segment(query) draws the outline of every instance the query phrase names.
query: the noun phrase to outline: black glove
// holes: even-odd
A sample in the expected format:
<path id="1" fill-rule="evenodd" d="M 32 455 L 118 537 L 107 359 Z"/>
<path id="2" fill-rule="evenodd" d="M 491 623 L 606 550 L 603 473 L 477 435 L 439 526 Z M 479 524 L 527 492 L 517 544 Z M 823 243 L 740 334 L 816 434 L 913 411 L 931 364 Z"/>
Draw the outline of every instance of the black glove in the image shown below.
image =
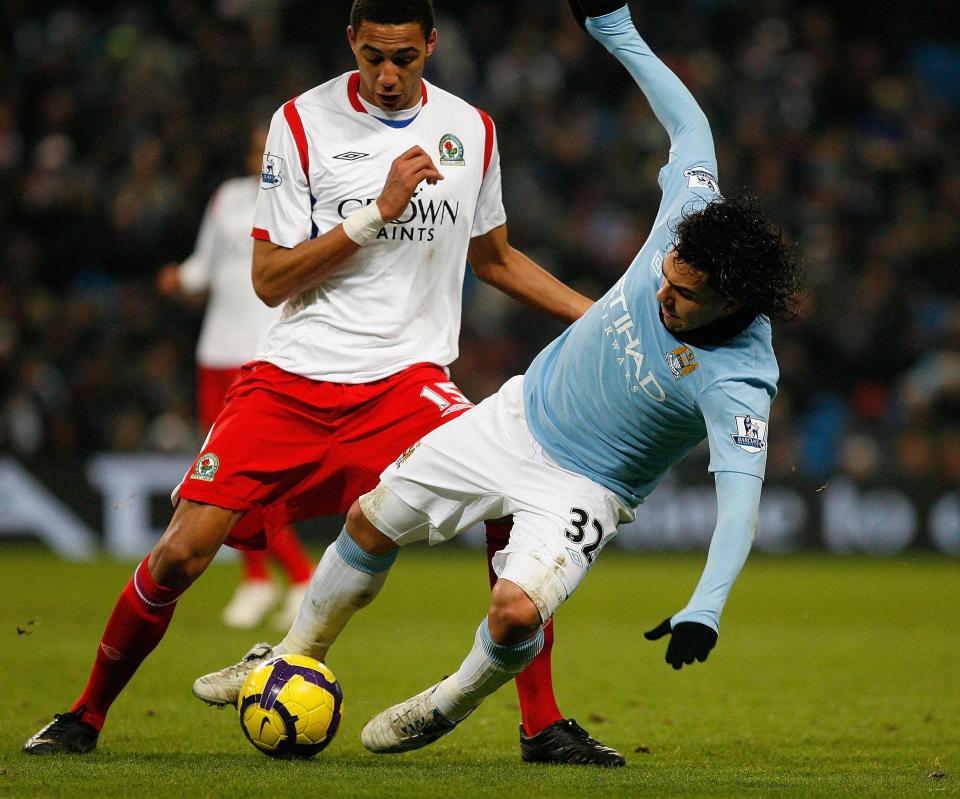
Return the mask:
<path id="1" fill-rule="evenodd" d="M 611 13 L 626 5 L 626 0 L 568 0 L 572 12 L 580 27 L 585 30 L 585 22 L 587 16 L 596 17 Z"/>
<path id="2" fill-rule="evenodd" d="M 706 660 L 711 649 L 715 646 L 718 635 L 712 628 L 697 622 L 681 622 L 671 628 L 671 621 L 668 617 L 656 627 L 643 635 L 648 640 L 656 640 L 668 634 L 672 633 L 664 660 L 678 670 L 685 664 L 692 664 L 695 660 L 702 662 Z"/>

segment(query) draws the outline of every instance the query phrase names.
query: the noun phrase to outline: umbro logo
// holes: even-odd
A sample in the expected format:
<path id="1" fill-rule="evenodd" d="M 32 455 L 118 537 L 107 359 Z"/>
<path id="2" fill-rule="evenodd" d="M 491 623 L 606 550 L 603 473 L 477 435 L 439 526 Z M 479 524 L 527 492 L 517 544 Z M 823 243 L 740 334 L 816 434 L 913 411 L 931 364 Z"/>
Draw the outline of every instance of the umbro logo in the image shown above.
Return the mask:
<path id="1" fill-rule="evenodd" d="M 371 154 L 351 151 L 349 151 L 333 156 L 336 159 L 348 161 L 355 161 L 369 156 Z"/>

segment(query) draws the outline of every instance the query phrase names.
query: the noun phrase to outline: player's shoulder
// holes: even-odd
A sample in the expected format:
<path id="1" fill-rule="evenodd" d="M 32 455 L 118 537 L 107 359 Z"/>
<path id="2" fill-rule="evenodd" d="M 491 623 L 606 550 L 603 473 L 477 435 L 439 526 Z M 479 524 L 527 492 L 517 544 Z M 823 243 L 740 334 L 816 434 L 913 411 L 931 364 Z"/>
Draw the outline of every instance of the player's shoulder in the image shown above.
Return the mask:
<path id="1" fill-rule="evenodd" d="M 330 79 L 301 93 L 283 102 L 275 112 L 275 116 L 288 114 L 291 106 L 296 109 L 299 114 L 320 112 L 339 107 L 347 96 L 349 79 L 352 73 L 347 72 Z"/>
<path id="2" fill-rule="evenodd" d="M 775 395 L 779 378 L 779 369 L 772 342 L 772 330 L 770 322 L 765 316 L 759 315 L 745 329 L 716 345 L 709 347 L 702 357 L 704 369 L 704 389 L 714 386 L 720 386 L 729 390 L 731 386 L 753 387 L 766 391 L 771 397 Z"/>
<path id="3" fill-rule="evenodd" d="M 434 104 L 434 108 L 443 110 L 443 114 L 458 114 L 467 119 L 474 120 L 479 124 L 483 124 L 484 116 L 492 125 L 492 120 L 487 112 L 457 95 L 438 86 L 424 79 L 428 104 Z"/>

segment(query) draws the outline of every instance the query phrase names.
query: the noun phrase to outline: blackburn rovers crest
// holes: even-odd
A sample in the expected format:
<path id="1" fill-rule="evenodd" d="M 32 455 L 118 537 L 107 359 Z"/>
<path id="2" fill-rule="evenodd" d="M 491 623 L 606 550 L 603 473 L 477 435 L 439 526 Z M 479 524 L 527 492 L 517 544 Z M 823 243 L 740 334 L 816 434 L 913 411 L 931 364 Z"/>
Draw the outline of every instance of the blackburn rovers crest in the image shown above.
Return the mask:
<path id="1" fill-rule="evenodd" d="M 218 456 L 212 452 L 208 452 L 201 455 L 197 460 L 190 477 L 194 479 L 205 481 L 212 481 L 220 465 Z"/>
<path id="2" fill-rule="evenodd" d="M 455 135 L 448 133 L 441 137 L 439 144 L 440 163 L 446 165 L 464 165 L 464 149 L 460 140 Z"/>

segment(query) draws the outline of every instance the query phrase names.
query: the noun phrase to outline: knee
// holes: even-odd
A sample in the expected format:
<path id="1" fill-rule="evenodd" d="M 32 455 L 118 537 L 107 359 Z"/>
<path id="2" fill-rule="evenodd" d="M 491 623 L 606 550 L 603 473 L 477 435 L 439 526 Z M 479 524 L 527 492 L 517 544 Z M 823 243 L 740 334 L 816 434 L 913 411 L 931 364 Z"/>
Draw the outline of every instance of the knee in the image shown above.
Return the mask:
<path id="1" fill-rule="evenodd" d="M 187 535 L 169 536 L 165 535 L 154 548 L 148 560 L 148 567 L 151 575 L 158 584 L 172 588 L 184 589 L 188 587 L 202 574 L 209 562 L 209 558 L 202 557 Z"/>
<path id="2" fill-rule="evenodd" d="M 172 588 L 185 589 L 199 577 L 213 558 L 234 524 L 241 517 L 240 513 L 181 500 L 168 527 L 148 558 L 148 568 L 152 577 L 158 584 Z"/>
<path id="3" fill-rule="evenodd" d="M 347 514 L 346 521 L 346 531 L 359 547 L 370 555 L 384 555 L 395 549 L 397 545 L 392 540 L 377 529 L 367 518 L 363 512 L 358 501 L 354 501 Z"/>
<path id="4" fill-rule="evenodd" d="M 510 581 L 500 579 L 496 584 L 491 594 L 491 604 L 488 613 L 488 624 L 492 638 L 497 644 L 506 645 L 518 643 L 529 638 L 542 623 L 538 609 L 523 590 Z"/>

